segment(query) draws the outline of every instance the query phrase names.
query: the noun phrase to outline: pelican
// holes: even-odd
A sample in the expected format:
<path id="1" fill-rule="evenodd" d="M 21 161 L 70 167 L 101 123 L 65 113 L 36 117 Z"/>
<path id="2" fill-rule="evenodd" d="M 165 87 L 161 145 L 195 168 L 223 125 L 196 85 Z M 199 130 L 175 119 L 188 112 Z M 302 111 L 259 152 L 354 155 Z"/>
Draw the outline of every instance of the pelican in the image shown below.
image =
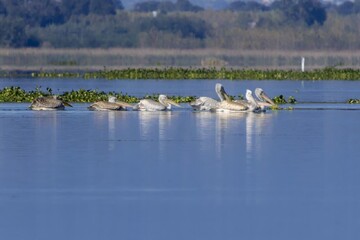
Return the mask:
<path id="1" fill-rule="evenodd" d="M 225 91 L 222 85 L 221 84 L 217 84 L 216 89 L 217 93 L 222 100 L 219 104 L 217 108 L 215 109 L 216 111 L 227 112 L 257 112 L 261 111 L 261 109 L 258 103 L 254 98 L 252 95 L 252 91 L 248 89 L 246 91 L 246 100 L 238 100 L 232 101 Z"/>
<path id="2" fill-rule="evenodd" d="M 126 107 L 131 107 L 133 106 L 125 102 L 117 101 L 115 96 L 109 96 L 108 99 L 108 101 L 99 101 L 92 104 L 88 107 L 89 110 L 104 111 L 113 111 L 126 110 Z"/>
<path id="3" fill-rule="evenodd" d="M 215 88 L 218 95 L 221 100 L 217 108 L 213 109 L 214 110 L 224 112 L 244 112 L 248 111 L 249 107 L 248 104 L 244 104 L 246 103 L 232 101 L 228 95 L 225 91 L 223 86 L 221 84 L 217 83 Z"/>
<path id="4" fill-rule="evenodd" d="M 255 91 L 255 96 L 256 96 L 258 100 L 257 100 L 252 96 L 252 92 L 249 90 L 250 92 L 247 91 L 246 100 L 235 100 L 235 102 L 240 103 L 246 105 L 250 106 L 248 107 L 253 107 L 256 102 L 257 107 L 256 110 L 257 111 L 267 111 L 265 110 L 269 107 L 276 106 L 276 104 L 272 101 L 270 97 L 267 96 L 263 90 L 264 89 L 258 88 L 256 88 Z"/>
<path id="5" fill-rule="evenodd" d="M 218 108 L 221 101 L 224 101 L 226 97 L 227 98 L 230 99 L 226 93 L 222 85 L 218 83 L 215 86 L 215 90 L 220 100 L 220 102 L 214 99 L 209 97 L 200 97 L 193 101 L 188 104 L 194 109 L 192 110 L 201 111 L 206 111 L 213 110 Z"/>
<path id="6" fill-rule="evenodd" d="M 255 91 L 255 95 L 259 100 L 257 102 L 261 109 L 264 110 L 269 107 L 276 106 L 276 104 L 272 101 L 270 97 L 267 96 L 263 90 L 264 89 L 258 88 L 256 88 Z"/>
<path id="7" fill-rule="evenodd" d="M 73 107 L 68 103 L 59 99 L 57 95 L 52 95 L 54 96 L 39 97 L 34 100 L 31 104 L 29 108 L 33 110 L 64 110 L 66 106 Z"/>
<path id="8" fill-rule="evenodd" d="M 168 99 L 166 95 L 159 95 L 158 102 L 150 99 L 144 99 L 140 100 L 140 102 L 133 107 L 135 109 L 133 110 L 148 111 L 160 111 L 171 110 L 171 105 L 178 106 L 176 107 L 181 107 L 180 105 L 173 101 L 169 99 Z"/>
<path id="9" fill-rule="evenodd" d="M 256 101 L 252 94 L 252 91 L 248 89 L 246 91 L 246 95 L 245 97 L 248 103 L 247 105 L 248 109 L 248 111 L 253 112 L 258 112 L 262 111 L 262 108 L 259 106 L 258 101 Z"/>
<path id="10" fill-rule="evenodd" d="M 192 110 L 201 111 L 208 111 L 212 109 L 214 109 L 218 107 L 219 103 L 218 101 L 209 97 L 200 97 L 198 98 L 188 104 L 194 109 Z"/>

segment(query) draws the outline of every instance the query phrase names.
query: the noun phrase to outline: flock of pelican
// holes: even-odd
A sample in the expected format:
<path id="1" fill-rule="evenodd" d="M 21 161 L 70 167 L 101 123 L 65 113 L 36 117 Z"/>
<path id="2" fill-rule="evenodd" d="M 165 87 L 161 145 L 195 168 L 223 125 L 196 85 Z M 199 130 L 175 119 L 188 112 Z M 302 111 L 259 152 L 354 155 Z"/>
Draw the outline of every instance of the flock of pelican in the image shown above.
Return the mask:
<path id="1" fill-rule="evenodd" d="M 223 86 L 219 82 L 215 86 L 215 90 L 219 98 L 219 101 L 209 97 L 200 97 L 190 103 L 190 105 L 194 110 L 199 111 L 235 112 L 260 112 L 265 111 L 267 107 L 275 106 L 275 104 L 265 93 L 261 88 L 255 88 L 255 95 L 257 99 L 254 98 L 251 90 L 246 90 L 245 100 L 232 100 L 226 92 Z M 127 110 L 127 108 L 132 108 L 133 110 L 144 111 L 160 111 L 171 110 L 172 104 L 173 106 L 182 107 L 172 100 L 168 99 L 166 95 L 159 95 L 158 102 L 150 99 L 143 99 L 138 103 L 134 105 L 119 101 L 113 96 L 109 97 L 108 101 L 101 101 L 91 104 L 88 108 L 89 110 L 104 111 L 112 111 Z M 34 100 L 30 105 L 30 109 L 35 110 L 64 110 L 66 106 L 72 107 L 70 104 L 58 98 L 55 96 L 41 97 Z"/>

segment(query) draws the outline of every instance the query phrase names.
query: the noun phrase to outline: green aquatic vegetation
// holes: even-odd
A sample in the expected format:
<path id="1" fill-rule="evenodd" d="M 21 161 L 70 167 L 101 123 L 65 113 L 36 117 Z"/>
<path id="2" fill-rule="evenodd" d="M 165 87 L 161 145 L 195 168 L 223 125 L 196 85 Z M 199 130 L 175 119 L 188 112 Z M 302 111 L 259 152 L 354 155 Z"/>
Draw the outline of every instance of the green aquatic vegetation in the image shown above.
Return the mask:
<path id="1" fill-rule="evenodd" d="M 70 102 L 84 102 L 82 103 L 88 102 L 107 101 L 109 96 L 115 96 L 118 100 L 123 101 L 129 103 L 134 103 L 139 101 L 138 97 L 131 96 L 127 94 L 118 93 L 114 92 L 106 92 L 102 91 L 92 90 L 78 89 L 80 90 L 73 90 L 69 92 L 65 92 L 59 96 L 64 100 Z"/>
<path id="2" fill-rule="evenodd" d="M 57 96 L 63 100 L 67 102 L 72 102 L 87 103 L 101 101 L 107 101 L 109 96 L 114 96 L 120 101 L 131 103 L 135 103 L 139 102 L 143 98 L 149 99 L 158 100 L 159 94 L 146 95 L 146 96 L 140 98 L 123 93 L 98 91 L 96 90 L 90 90 L 81 89 L 77 90 L 67 91 Z M 47 96 L 52 95 L 52 88 L 46 88 L 46 91 L 42 91 L 41 87 L 37 87 L 34 91 L 27 92 L 19 87 L 6 87 L 0 91 L 0 102 L 32 102 L 36 98 L 42 96 Z M 187 103 L 195 100 L 196 96 L 167 96 L 171 99 L 178 103 Z"/>
<path id="3" fill-rule="evenodd" d="M 347 103 L 352 104 L 360 104 L 360 99 L 349 99 L 347 102 Z"/>
<path id="4" fill-rule="evenodd" d="M 286 104 L 287 102 L 285 99 L 283 95 L 278 95 L 280 96 L 275 96 L 273 99 L 274 103 L 279 104 Z"/>
<path id="5" fill-rule="evenodd" d="M 11 86 L 13 87 L 6 87 L 1 90 L 0 91 L 0 102 L 30 102 L 34 100 L 36 98 L 42 96 L 46 96 L 50 95 L 51 91 L 50 88 L 47 92 L 41 91 L 40 87 L 38 87 L 33 91 L 31 91 L 27 92 L 19 87 Z"/>
<path id="6" fill-rule="evenodd" d="M 275 106 L 271 106 L 270 109 L 275 111 L 278 110 L 290 110 L 288 111 L 293 110 L 294 110 L 294 108 L 290 106 L 288 107 L 283 108 L 278 105 L 273 105 Z"/>
<path id="7" fill-rule="evenodd" d="M 178 103 L 190 103 L 190 102 L 195 100 L 196 98 L 196 96 L 169 96 L 170 99 Z"/>
<path id="8" fill-rule="evenodd" d="M 221 68 L 222 69 L 212 68 L 180 68 L 170 67 L 168 68 L 138 68 L 116 69 L 104 69 L 100 71 L 80 73 L 68 72 L 40 72 L 31 74 L 32 77 L 47 78 L 77 78 L 81 77 L 85 79 L 94 79 L 98 78 L 111 80 L 118 79 L 164 79 L 168 80 L 173 79 L 216 79 L 245 80 L 249 79 L 256 80 L 337 80 L 360 80 L 360 69 L 339 69 L 334 67 L 302 72 L 293 70 L 267 70 L 245 69 Z"/>
<path id="9" fill-rule="evenodd" d="M 28 100 L 28 95 L 25 91 L 18 87 L 6 87 L 0 91 L 0 102 L 9 102 L 10 99 L 10 102 L 23 102 Z"/>
<path id="10" fill-rule="evenodd" d="M 122 93 L 112 92 L 108 92 L 93 90 L 80 89 L 78 90 L 66 91 L 58 96 L 65 101 L 70 102 L 78 102 L 83 103 L 101 101 L 107 101 L 108 96 L 115 96 L 120 101 L 130 103 L 134 103 L 139 102 L 142 98 L 149 99 L 158 100 L 159 94 L 155 93 L 156 94 L 147 95 L 143 97 L 137 97 Z M 6 87 L 0 91 L 0 102 L 31 102 L 36 98 L 42 96 L 48 96 L 53 94 L 53 90 L 50 88 L 46 88 L 46 91 L 42 90 L 41 87 L 37 87 L 35 90 L 27 92 L 19 87 Z M 167 96 L 172 100 L 178 103 L 188 103 L 195 100 L 198 96 Z M 296 103 L 296 101 L 293 97 L 289 97 L 287 101 L 285 99 L 283 95 L 274 97 L 273 101 L 277 104 Z M 232 99 L 243 99 L 242 95 L 237 96 L 228 96 Z"/>
<path id="11" fill-rule="evenodd" d="M 65 92 L 61 95 L 62 99 L 68 102 L 87 102 L 106 101 L 107 99 L 107 94 L 104 92 L 99 92 L 95 90 L 89 90 L 81 89 L 79 90 L 73 90 L 69 92 Z"/>
<path id="12" fill-rule="evenodd" d="M 93 102 L 102 101 L 107 101 L 109 96 L 114 96 L 120 101 L 131 103 L 136 103 L 145 98 L 148 99 L 158 100 L 159 94 L 157 93 L 151 94 L 141 97 L 131 96 L 126 93 L 118 92 L 107 92 L 95 90 L 78 89 L 80 90 L 67 91 L 57 96 L 67 102 L 89 103 Z M 46 90 L 42 90 L 41 86 L 36 87 L 33 91 L 26 91 L 20 88 L 21 87 L 11 86 L 0 89 L 0 102 L 32 102 L 36 98 L 43 96 L 48 96 L 53 94 L 53 90 L 50 88 L 46 88 Z M 285 104 L 294 104 L 297 102 L 295 98 L 291 96 L 286 100 L 285 95 L 274 96 L 273 100 L 277 105 L 272 107 L 270 108 L 273 110 L 292 110 L 292 107 L 282 108 L 278 105 Z M 195 100 L 198 96 L 168 96 L 168 98 L 178 103 L 188 103 Z M 351 99 L 346 102 L 349 103 L 354 103 L 360 104 L 360 99 Z M 230 96 L 231 99 L 242 99 L 242 96 Z"/>
<path id="13" fill-rule="evenodd" d="M 83 74 L 75 72 L 47 72 L 42 71 L 38 72 L 33 72 L 31 73 L 31 77 L 36 78 L 82 78 L 83 76 Z"/>
<path id="14" fill-rule="evenodd" d="M 273 105 L 275 106 L 271 106 L 270 109 L 273 110 L 280 110 L 282 109 L 278 106 L 280 105 Z"/>
<path id="15" fill-rule="evenodd" d="M 178 103 L 188 103 L 195 100 L 196 98 L 196 96 L 166 96 L 170 99 Z M 154 94 L 150 95 L 145 95 L 144 98 L 140 98 L 143 99 L 151 99 L 155 101 L 157 101 L 159 97 L 159 94 Z M 139 98 L 138 100 L 140 100 Z"/>
<path id="16" fill-rule="evenodd" d="M 296 104 L 297 101 L 296 100 L 293 96 L 289 96 L 287 102 L 291 104 Z"/>
<path id="17" fill-rule="evenodd" d="M 287 103 L 291 104 L 295 104 L 297 102 L 295 98 L 292 96 L 288 97 L 288 99 L 287 101 L 283 95 L 278 95 L 280 96 L 275 96 L 272 100 L 275 102 L 273 103 L 280 104 L 287 104 Z"/>

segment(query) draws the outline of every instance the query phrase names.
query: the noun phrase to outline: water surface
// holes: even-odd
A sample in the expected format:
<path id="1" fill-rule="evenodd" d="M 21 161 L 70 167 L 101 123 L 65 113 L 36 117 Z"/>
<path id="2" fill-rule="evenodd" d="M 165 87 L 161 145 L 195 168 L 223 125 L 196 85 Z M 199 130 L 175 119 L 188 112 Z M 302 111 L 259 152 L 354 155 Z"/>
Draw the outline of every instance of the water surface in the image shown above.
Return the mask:
<path id="1" fill-rule="evenodd" d="M 56 112 L 30 111 L 27 104 L 1 103 L 0 109 L 0 235 L 2 239 L 20 240 L 27 239 L 47 240 L 80 239 L 96 240 L 101 239 L 149 239 L 168 240 L 199 239 L 216 240 L 220 239 L 289 240 L 348 239 L 355 240 L 360 238 L 360 153 L 358 149 L 360 126 L 359 121 L 360 113 L 358 105 L 338 104 L 298 104 L 293 111 L 270 111 L 260 114 L 234 114 L 202 112 L 192 112 L 188 106 L 169 112 L 93 112 L 86 109 L 89 104 L 74 104 L 74 108 Z M 144 81 L 129 87 L 128 91 L 139 94 L 156 89 L 172 91 L 182 94 L 191 90 L 205 95 L 212 87 L 213 81 L 175 82 L 176 89 L 165 83 L 146 90 Z M 334 82 L 324 83 L 314 82 L 319 85 L 317 90 L 300 90 L 299 96 L 315 101 L 313 91 L 324 92 L 320 100 L 330 100 Z M 359 91 L 346 83 L 336 98 L 348 98 Z M 280 91 L 291 92 L 301 82 L 287 82 Z M 237 82 L 225 81 L 230 88 L 245 85 L 252 87 L 252 82 Z M 276 82 L 263 87 L 275 94 L 279 90 Z M 54 86 L 62 90 L 79 87 L 69 84 Z M 116 88 L 120 81 L 109 87 Z"/>
<path id="2" fill-rule="evenodd" d="M 358 239 L 360 219 L 359 185 L 360 157 L 357 145 L 360 139 L 359 111 L 347 111 L 329 110 L 324 111 L 302 110 L 271 112 L 256 114 L 195 113 L 187 109 L 170 112 L 153 113 L 141 112 L 92 112 L 83 110 L 85 105 L 76 105 L 77 110 L 57 112 L 37 112 L 26 110 L 26 104 L 1 105 L 0 116 L 0 231 L 3 239 L 341 239 Z M 15 105 L 15 110 L 3 110 Z"/>

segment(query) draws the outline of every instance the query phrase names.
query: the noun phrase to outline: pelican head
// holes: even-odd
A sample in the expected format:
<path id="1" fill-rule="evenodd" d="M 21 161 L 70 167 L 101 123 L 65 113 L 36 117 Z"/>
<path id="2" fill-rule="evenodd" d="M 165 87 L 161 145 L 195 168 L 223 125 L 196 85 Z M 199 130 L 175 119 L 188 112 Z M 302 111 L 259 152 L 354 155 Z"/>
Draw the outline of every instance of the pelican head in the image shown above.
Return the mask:
<path id="1" fill-rule="evenodd" d="M 245 97 L 247 101 L 248 101 L 250 105 L 249 108 L 251 111 L 255 111 L 259 110 L 260 106 L 259 106 L 257 101 L 254 98 L 252 94 L 252 91 L 248 89 L 247 88 Z"/>
<path id="2" fill-rule="evenodd" d="M 218 83 L 216 83 L 215 88 L 216 93 L 220 93 L 223 92 L 224 88 L 223 88 L 222 84 Z"/>
<path id="3" fill-rule="evenodd" d="M 223 86 L 221 85 L 223 84 L 217 83 L 215 86 L 215 90 L 217 94 L 221 101 L 227 100 L 231 100 L 227 93 L 226 92 Z"/>
<path id="4" fill-rule="evenodd" d="M 116 101 L 116 97 L 114 96 L 109 96 L 108 98 L 108 102 L 113 103 L 117 102 Z"/>
<path id="5" fill-rule="evenodd" d="M 161 104 L 165 106 L 169 109 L 171 109 L 171 105 L 177 106 L 178 107 L 182 107 L 179 104 L 170 99 L 167 99 L 169 98 L 165 95 L 159 95 L 159 98 L 158 99 Z"/>
<path id="6" fill-rule="evenodd" d="M 246 96 L 245 94 L 246 100 L 248 100 L 249 102 L 253 102 L 254 100 L 253 96 L 252 95 L 252 91 L 248 89 L 246 91 Z"/>
<path id="7" fill-rule="evenodd" d="M 266 95 L 262 88 L 256 88 L 255 91 L 255 95 L 259 100 L 267 103 L 271 106 L 275 106 L 276 105 L 272 100 L 271 98 Z"/>

